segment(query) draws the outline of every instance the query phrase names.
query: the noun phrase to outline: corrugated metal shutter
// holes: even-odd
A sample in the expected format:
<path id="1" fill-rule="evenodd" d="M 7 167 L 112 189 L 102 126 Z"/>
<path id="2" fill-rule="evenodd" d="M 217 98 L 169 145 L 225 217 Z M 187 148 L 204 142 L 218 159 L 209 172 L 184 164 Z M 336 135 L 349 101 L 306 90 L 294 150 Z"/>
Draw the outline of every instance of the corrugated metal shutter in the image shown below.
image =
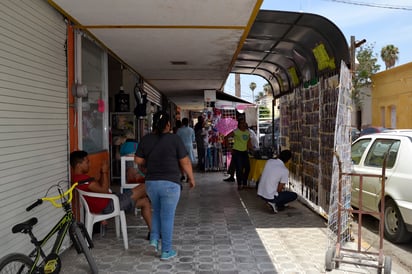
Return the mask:
<path id="1" fill-rule="evenodd" d="M 161 93 L 160 93 L 146 82 L 144 82 L 144 90 L 147 94 L 147 100 L 159 106 L 161 106 L 161 101 L 162 97 Z"/>
<path id="2" fill-rule="evenodd" d="M 11 233 L 11 226 L 34 216 L 40 219 L 34 231 L 37 236 L 42 237 L 47 229 L 62 216 L 62 211 L 45 203 L 29 213 L 24 211 L 27 206 L 44 195 L 49 187 L 60 180 L 65 180 L 67 187 L 68 171 L 68 137 L 67 75 L 65 50 L 66 26 L 62 16 L 44 0 L 1 0 L 0 5 L 0 213 L 0 256 L 16 251 L 25 252 L 33 248 L 27 235 Z"/>

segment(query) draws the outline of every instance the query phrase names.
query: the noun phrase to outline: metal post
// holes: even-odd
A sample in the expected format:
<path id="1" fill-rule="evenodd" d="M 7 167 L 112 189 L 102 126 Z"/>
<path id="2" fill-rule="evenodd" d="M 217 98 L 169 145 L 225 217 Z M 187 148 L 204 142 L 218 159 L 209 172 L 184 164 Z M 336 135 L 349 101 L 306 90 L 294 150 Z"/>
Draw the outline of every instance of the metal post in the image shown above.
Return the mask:
<path id="1" fill-rule="evenodd" d="M 355 69 L 355 36 L 351 36 L 350 47 L 350 69 L 352 73 L 352 77 L 353 76 Z"/>
<path id="2" fill-rule="evenodd" d="M 355 72 L 356 68 L 354 67 L 356 66 L 355 61 L 356 49 L 366 42 L 366 39 L 363 39 L 357 42 L 356 43 L 355 36 L 351 36 L 350 47 L 350 68 L 352 76 L 353 79 Z M 355 114 L 356 114 L 356 125 L 359 130 L 361 129 L 362 121 L 362 111 L 361 106 L 359 110 L 358 107 L 360 106 L 357 106 Z"/>

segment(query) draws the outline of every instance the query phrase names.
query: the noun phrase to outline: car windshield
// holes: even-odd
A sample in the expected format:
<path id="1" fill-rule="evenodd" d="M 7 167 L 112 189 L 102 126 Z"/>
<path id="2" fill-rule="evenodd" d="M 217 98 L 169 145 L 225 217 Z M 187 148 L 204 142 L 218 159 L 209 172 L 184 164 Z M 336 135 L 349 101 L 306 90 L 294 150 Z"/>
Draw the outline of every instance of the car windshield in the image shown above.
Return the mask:
<path id="1" fill-rule="evenodd" d="M 264 122 L 266 123 L 259 123 L 259 133 L 261 134 L 265 134 L 265 133 L 267 129 L 270 125 L 270 123 L 268 122 Z"/>
<path id="2" fill-rule="evenodd" d="M 262 127 L 260 128 L 259 129 L 259 133 L 261 134 L 265 134 L 266 132 L 267 127 Z"/>
<path id="3" fill-rule="evenodd" d="M 359 164 L 363 154 L 366 149 L 371 141 L 371 139 L 363 139 L 356 142 L 352 145 L 351 153 L 352 161 L 353 164 L 357 165 Z"/>

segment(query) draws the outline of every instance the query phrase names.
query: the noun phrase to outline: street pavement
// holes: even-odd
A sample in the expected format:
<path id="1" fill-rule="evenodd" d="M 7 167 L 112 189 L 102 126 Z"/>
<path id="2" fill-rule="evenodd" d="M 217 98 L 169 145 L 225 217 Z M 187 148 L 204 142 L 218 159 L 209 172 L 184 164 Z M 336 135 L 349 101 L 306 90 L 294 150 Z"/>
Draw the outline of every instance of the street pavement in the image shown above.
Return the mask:
<path id="1" fill-rule="evenodd" d="M 229 274 L 278 273 L 286 274 L 299 273 L 377 273 L 378 268 L 355 265 L 359 255 L 357 253 L 350 263 L 341 263 L 338 269 L 334 269 L 330 272 L 325 272 L 325 255 L 329 245 L 336 246 L 328 237 L 327 228 L 327 221 L 300 201 L 293 202 L 284 210 L 274 214 L 256 194 L 256 190 L 251 188 L 238 191 L 235 183 L 223 182 L 224 177 L 223 172 L 195 173 L 197 186 L 190 191 L 187 183 L 184 184 L 176 214 L 174 236 L 174 246 L 178 253 L 177 257 L 167 261 L 161 261 L 145 239 L 148 231 L 139 215 L 127 214 L 128 225 L 135 226 L 128 229 L 129 250 L 124 250 L 122 239 L 115 236 L 114 222 L 110 220 L 105 236 L 94 235 L 95 247 L 92 251 L 99 268 L 99 273 L 152 273 L 156 274 L 169 273 Z M 79 255 L 71 248 L 62 253 L 63 273 L 89 273 L 88 265 L 83 255 Z M 410 269 L 397 260 L 392 260 L 392 273 L 410 273 Z M 345 248 L 356 250 L 356 242 L 345 244 Z M 371 252 L 376 249 L 363 243 Z"/>

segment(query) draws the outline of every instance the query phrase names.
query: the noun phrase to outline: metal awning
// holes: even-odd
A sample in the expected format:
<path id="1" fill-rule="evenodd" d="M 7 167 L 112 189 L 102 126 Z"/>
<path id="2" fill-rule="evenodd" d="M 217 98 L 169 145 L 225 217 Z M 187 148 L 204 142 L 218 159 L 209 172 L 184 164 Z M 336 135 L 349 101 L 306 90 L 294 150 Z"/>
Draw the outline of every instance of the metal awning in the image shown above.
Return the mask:
<path id="1" fill-rule="evenodd" d="M 260 10 L 247 37 L 232 69 L 233 73 L 262 75 L 272 86 L 275 98 L 292 90 L 297 86 L 314 81 L 321 76 L 338 72 L 342 60 L 349 65 L 349 48 L 344 36 L 337 26 L 327 18 L 314 14 L 279 11 Z"/>
<path id="2" fill-rule="evenodd" d="M 216 99 L 219 100 L 229 101 L 241 103 L 249 104 L 251 103 L 247 101 L 235 96 L 233 96 L 229 94 L 221 92 L 216 92 Z"/>
<path id="3" fill-rule="evenodd" d="M 275 96 L 289 91 L 297 85 L 336 70 L 341 60 L 349 64 L 349 49 L 342 33 L 331 21 L 319 15 L 279 11 L 259 10 L 263 0 L 216 0 L 204 1 L 182 0 L 170 2 L 162 0 L 141 1 L 129 0 L 122 1 L 100 0 L 47 0 L 50 4 L 70 19 L 76 30 L 88 33 L 124 64 L 137 73 L 154 88 L 165 95 L 182 109 L 199 110 L 203 108 L 204 90 L 222 90 L 230 72 L 259 75 L 271 82 Z"/>

